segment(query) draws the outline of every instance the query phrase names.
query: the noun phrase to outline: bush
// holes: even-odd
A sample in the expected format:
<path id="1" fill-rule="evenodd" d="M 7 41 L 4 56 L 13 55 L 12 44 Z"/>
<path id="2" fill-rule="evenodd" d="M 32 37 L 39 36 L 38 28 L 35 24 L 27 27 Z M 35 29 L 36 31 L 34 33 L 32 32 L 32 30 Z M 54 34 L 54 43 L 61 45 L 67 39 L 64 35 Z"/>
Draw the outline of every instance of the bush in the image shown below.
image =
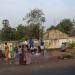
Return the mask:
<path id="1" fill-rule="evenodd" d="M 69 49 L 73 49 L 75 46 L 75 42 L 71 42 L 73 43 L 68 43 L 68 47 Z"/>

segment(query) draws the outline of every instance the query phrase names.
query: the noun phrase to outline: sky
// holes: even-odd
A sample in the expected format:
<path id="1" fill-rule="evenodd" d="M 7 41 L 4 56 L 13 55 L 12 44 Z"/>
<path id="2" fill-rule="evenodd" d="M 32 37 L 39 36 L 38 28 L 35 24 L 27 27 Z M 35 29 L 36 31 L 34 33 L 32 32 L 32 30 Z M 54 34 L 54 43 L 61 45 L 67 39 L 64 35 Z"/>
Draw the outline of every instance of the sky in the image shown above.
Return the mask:
<path id="1" fill-rule="evenodd" d="M 57 25 L 62 19 L 67 18 L 74 19 L 75 17 L 75 0 L 0 0 L 0 28 L 2 28 L 2 24 L 1 24 L 3 19 L 8 19 L 10 23 L 11 26 L 14 27 L 15 27 L 22 23 L 24 24 L 23 17 L 24 19 L 25 15 L 33 9 L 36 8 L 41 9 L 45 15 L 46 19 L 46 23 L 43 25 L 47 28 L 50 27 L 52 25 Z"/>

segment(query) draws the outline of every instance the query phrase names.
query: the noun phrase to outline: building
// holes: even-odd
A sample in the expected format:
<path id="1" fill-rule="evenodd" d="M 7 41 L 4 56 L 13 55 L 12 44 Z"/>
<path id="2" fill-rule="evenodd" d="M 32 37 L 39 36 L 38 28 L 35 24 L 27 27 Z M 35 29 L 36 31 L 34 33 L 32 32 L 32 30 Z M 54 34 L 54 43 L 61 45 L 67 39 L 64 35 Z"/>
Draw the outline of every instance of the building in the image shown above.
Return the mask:
<path id="1" fill-rule="evenodd" d="M 70 37 L 66 34 L 62 32 L 57 29 L 54 28 L 49 30 L 44 34 L 45 49 L 46 48 L 60 48 L 61 44 L 67 42 L 71 42 L 75 40 L 73 37 Z"/>

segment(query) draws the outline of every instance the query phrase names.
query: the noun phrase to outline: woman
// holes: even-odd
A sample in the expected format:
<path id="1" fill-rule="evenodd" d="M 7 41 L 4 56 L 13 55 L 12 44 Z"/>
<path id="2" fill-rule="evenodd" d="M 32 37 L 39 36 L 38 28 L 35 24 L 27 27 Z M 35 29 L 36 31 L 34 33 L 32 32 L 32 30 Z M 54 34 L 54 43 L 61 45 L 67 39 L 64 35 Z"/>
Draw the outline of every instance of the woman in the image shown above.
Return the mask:
<path id="1" fill-rule="evenodd" d="M 25 64 L 24 59 L 25 55 L 24 57 L 24 45 L 22 45 L 22 47 L 20 57 L 20 64 Z"/>
<path id="2" fill-rule="evenodd" d="M 26 49 L 27 49 L 26 54 L 26 64 L 31 64 L 31 53 L 29 48 L 27 44 Z"/>
<path id="3" fill-rule="evenodd" d="M 7 64 L 9 61 L 9 48 L 7 44 L 8 43 L 5 43 L 5 47 L 4 51 L 5 55 Z"/>
<path id="4" fill-rule="evenodd" d="M 18 48 L 17 45 L 14 49 L 15 55 L 15 64 L 19 64 L 20 55 L 19 54 Z"/>
<path id="5" fill-rule="evenodd" d="M 10 47 L 10 56 L 11 58 L 10 63 L 14 63 L 14 60 L 13 62 L 14 58 L 14 50 L 11 44 Z"/>
<path id="6" fill-rule="evenodd" d="M 1 43 L 0 46 L 0 64 L 2 61 L 2 52 Z"/>

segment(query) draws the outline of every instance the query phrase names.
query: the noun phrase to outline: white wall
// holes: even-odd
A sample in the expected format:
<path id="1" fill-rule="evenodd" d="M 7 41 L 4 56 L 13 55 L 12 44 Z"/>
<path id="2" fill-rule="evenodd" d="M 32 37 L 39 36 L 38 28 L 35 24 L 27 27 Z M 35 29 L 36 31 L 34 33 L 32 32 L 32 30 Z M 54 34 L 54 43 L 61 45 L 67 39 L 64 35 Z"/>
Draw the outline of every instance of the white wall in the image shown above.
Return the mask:
<path id="1" fill-rule="evenodd" d="M 45 40 L 45 47 L 48 48 L 60 48 L 61 44 L 67 42 L 72 42 L 74 40 L 71 38 L 67 39 L 64 39 L 52 40 L 50 44 L 50 40 Z M 55 41 L 55 42 L 54 43 L 54 41 Z"/>

